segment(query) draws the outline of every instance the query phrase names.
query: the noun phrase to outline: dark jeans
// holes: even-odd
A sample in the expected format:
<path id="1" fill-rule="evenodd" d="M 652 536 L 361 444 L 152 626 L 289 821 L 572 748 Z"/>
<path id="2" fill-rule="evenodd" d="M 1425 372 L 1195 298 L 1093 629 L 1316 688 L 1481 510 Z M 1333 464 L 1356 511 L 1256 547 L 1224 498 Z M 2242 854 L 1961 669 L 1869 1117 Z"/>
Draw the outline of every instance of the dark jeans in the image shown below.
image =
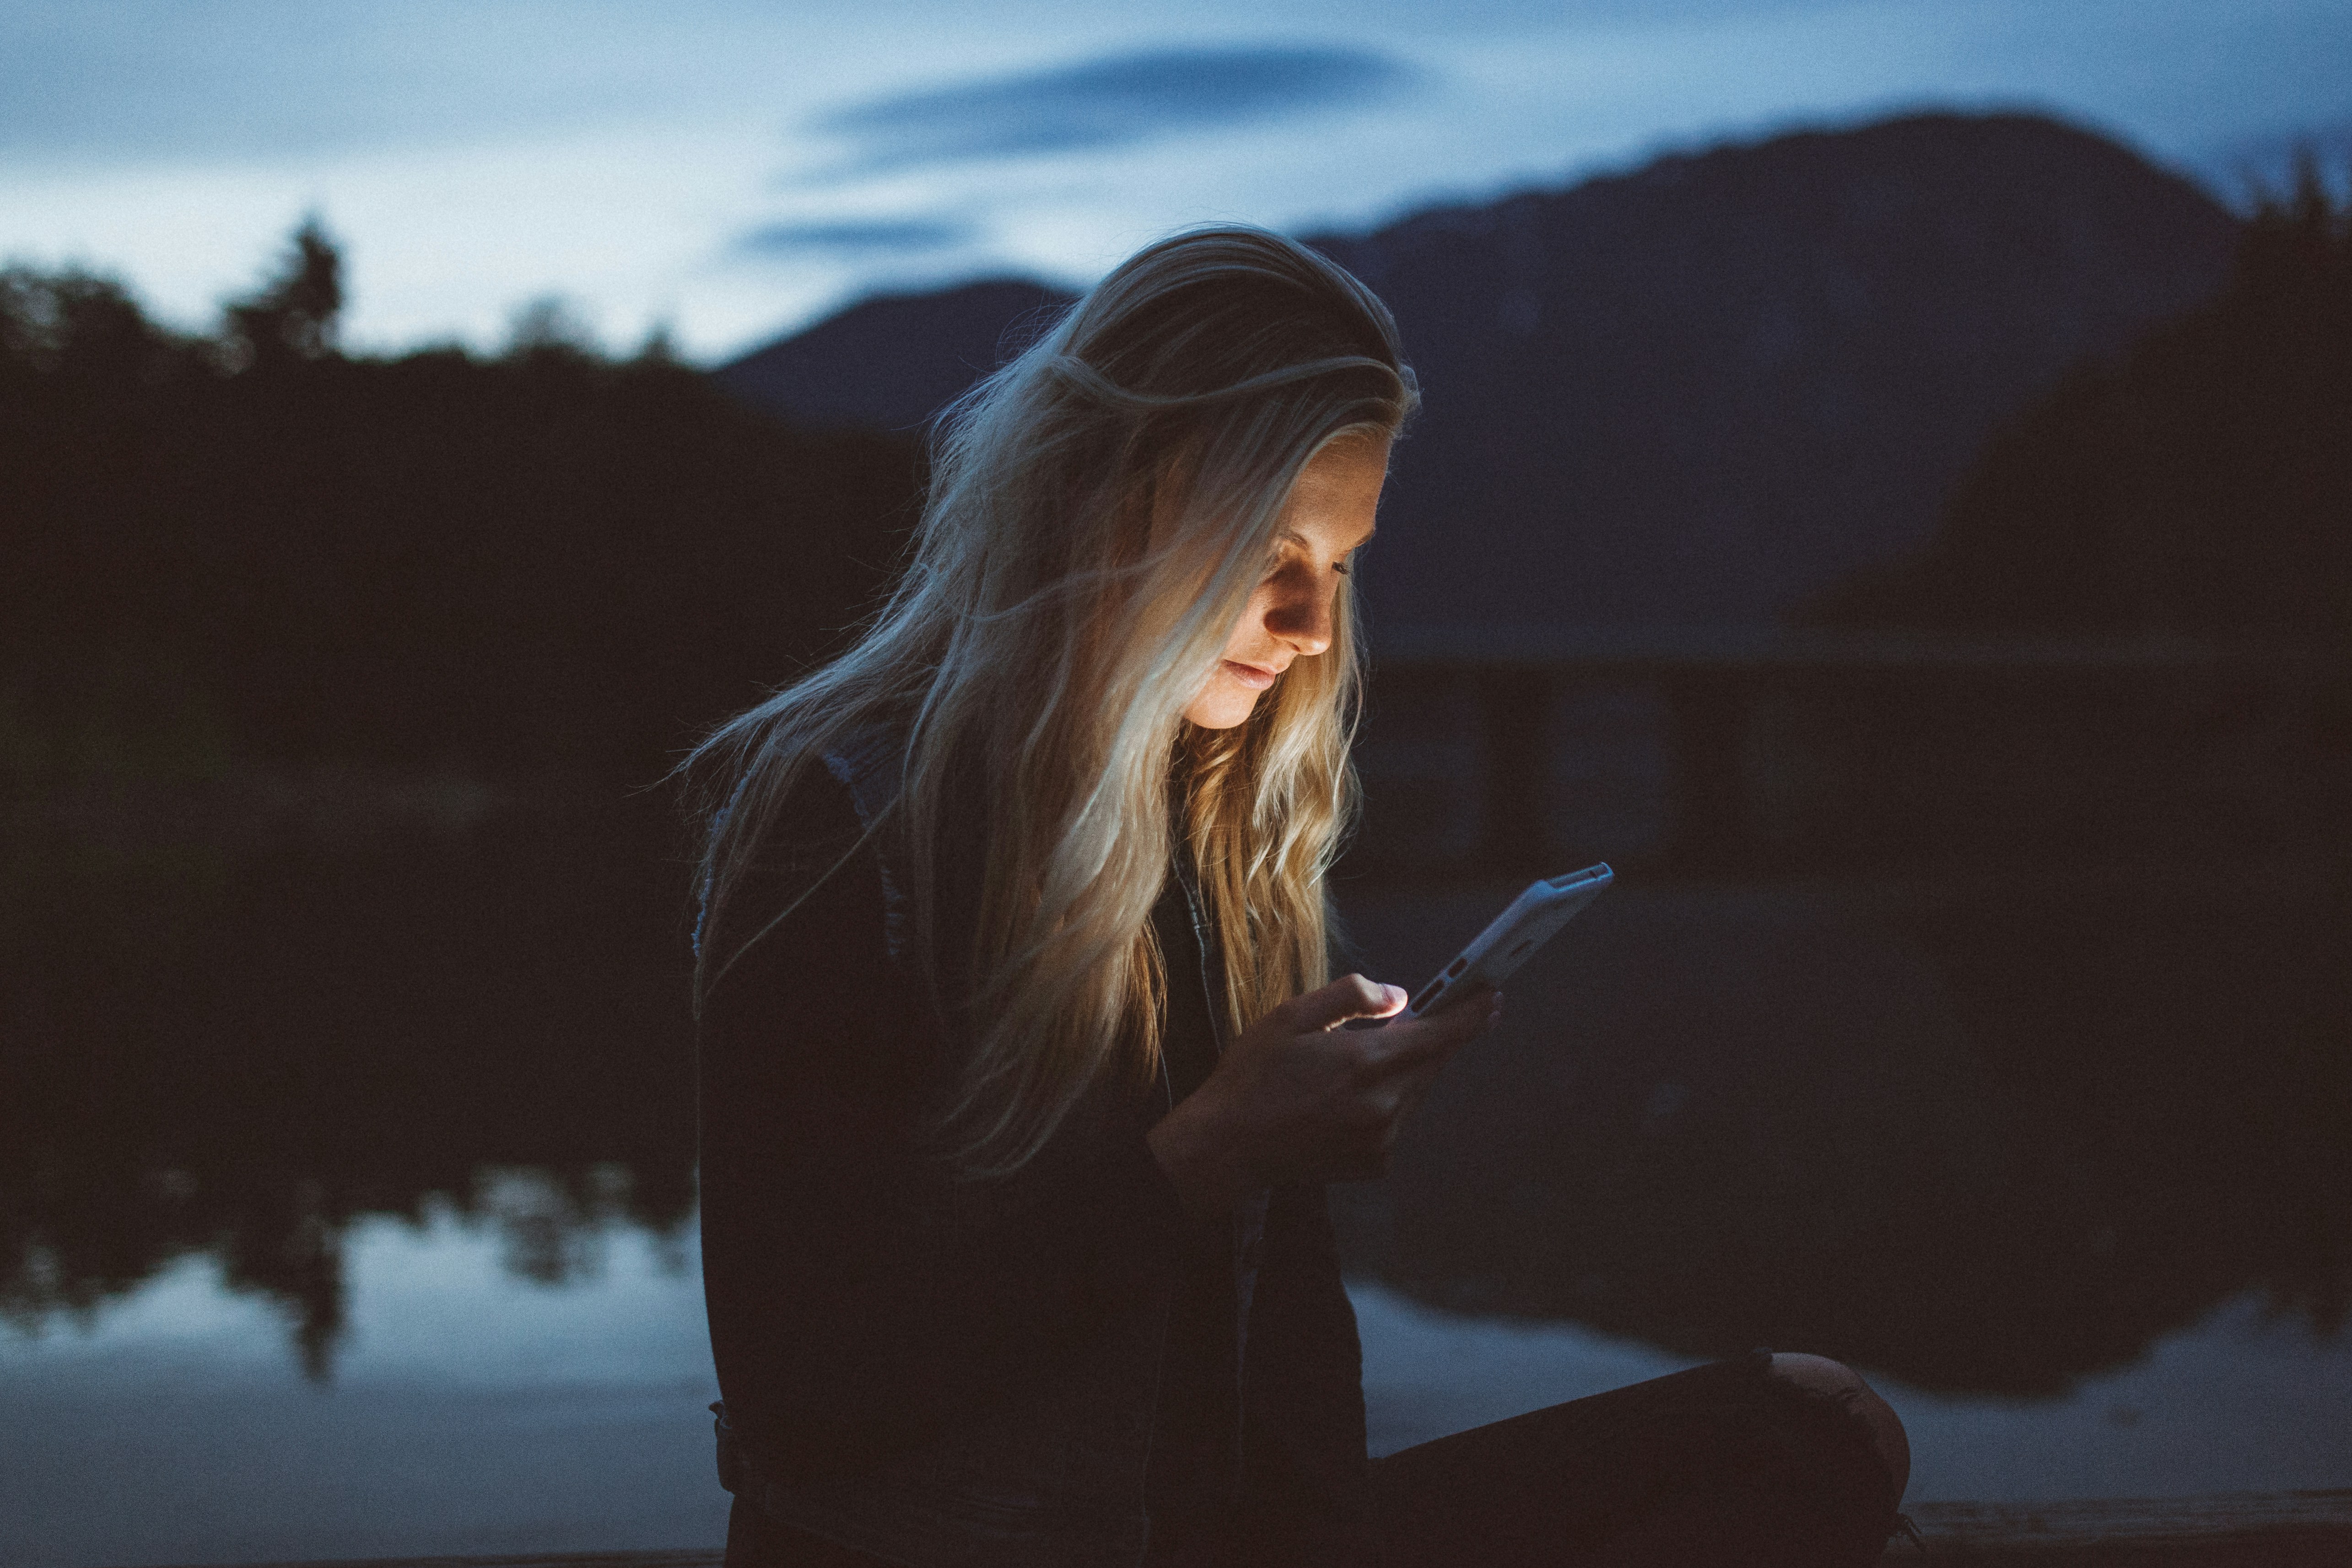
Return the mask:
<path id="1" fill-rule="evenodd" d="M 1894 1528 L 1899 1497 L 1862 1420 L 1839 1402 L 1768 1375 L 1769 1354 L 1760 1352 L 1564 1404 L 1422 1444 L 1373 1462 L 1374 1490 L 1381 1510 L 1384 1568 L 1515 1568 L 1540 1563 L 1598 1568 L 1827 1568 L 1876 1563 Z"/>
<path id="2" fill-rule="evenodd" d="M 1893 1528 L 1899 1498 L 1862 1421 L 1838 1402 L 1768 1375 L 1769 1356 L 1761 1352 L 1741 1360 L 1713 1364 L 1449 1436 L 1372 1461 L 1373 1491 L 1380 1509 L 1385 1568 L 1847 1568 L 1875 1563 Z M 725 1568 L 875 1568 L 877 1560 L 766 1521 L 739 1500 L 730 1519 Z M 1234 1542 L 1221 1562 L 1257 1564 L 1246 1542 Z"/>

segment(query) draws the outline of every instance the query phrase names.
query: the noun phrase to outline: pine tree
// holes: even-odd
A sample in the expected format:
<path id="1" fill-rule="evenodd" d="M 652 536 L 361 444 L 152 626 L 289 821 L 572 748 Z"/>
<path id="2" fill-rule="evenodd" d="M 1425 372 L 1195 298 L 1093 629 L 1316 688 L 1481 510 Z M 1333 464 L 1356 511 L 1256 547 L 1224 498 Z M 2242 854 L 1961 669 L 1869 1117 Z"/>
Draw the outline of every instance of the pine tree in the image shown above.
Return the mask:
<path id="1" fill-rule="evenodd" d="M 225 313 L 223 344 L 233 369 L 272 370 L 289 361 L 316 361 L 335 353 L 339 318 L 345 303 L 341 253 L 314 214 L 296 228 L 277 274 L 252 295 L 230 304 Z"/>

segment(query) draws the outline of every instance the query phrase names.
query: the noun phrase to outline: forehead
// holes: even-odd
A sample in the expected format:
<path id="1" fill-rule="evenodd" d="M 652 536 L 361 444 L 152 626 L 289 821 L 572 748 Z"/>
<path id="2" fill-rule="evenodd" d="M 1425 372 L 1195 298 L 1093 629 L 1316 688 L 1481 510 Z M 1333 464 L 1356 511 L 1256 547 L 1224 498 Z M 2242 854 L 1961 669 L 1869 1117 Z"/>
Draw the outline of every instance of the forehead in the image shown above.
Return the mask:
<path id="1" fill-rule="evenodd" d="M 1327 445 L 1302 467 L 1285 508 L 1281 523 L 1286 532 L 1307 537 L 1318 545 L 1337 544 L 1349 549 L 1372 532 L 1379 497 L 1384 483 L 1390 443 L 1385 436 L 1348 437 Z"/>

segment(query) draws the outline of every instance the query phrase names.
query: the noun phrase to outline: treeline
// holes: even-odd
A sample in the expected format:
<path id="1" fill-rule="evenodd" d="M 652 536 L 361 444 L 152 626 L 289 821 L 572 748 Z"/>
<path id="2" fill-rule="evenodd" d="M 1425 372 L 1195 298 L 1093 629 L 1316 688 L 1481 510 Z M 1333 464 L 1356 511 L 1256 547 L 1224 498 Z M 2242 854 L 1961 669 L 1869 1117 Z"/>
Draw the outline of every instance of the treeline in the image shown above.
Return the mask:
<path id="1" fill-rule="evenodd" d="M 1915 559 L 1850 580 L 1818 601 L 1804 618 L 1823 623 L 2020 634 L 2171 635 L 2236 645 L 2352 649 L 2352 206 L 2338 212 L 2308 160 L 2289 199 L 2266 199 L 2244 230 L 2228 287 L 2212 302 L 2146 334 L 2116 361 L 2083 366 L 1997 434 L 1957 494 L 1930 548 Z"/>
<path id="2" fill-rule="evenodd" d="M 0 784 L 64 768 L 184 769 L 234 757 L 350 759 L 501 774 L 563 768 L 651 775 L 704 727 L 834 646 L 885 583 L 918 494 L 919 455 L 912 441 L 879 434 L 802 433 L 740 405 L 655 342 L 633 358 L 612 358 L 571 337 L 543 310 L 495 358 L 446 347 L 379 359 L 338 350 L 341 263 L 330 239 L 306 224 L 273 277 L 226 309 L 216 333 L 190 337 L 157 325 L 117 282 L 78 271 L 0 270 Z"/>

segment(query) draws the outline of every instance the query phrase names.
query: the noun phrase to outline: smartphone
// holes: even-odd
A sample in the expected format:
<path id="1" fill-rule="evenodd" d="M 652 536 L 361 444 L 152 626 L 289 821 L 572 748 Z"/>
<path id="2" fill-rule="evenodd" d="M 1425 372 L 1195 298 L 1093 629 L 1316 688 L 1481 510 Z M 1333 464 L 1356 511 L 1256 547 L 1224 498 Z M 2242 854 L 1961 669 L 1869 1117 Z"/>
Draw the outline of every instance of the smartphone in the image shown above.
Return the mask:
<path id="1" fill-rule="evenodd" d="M 1433 979 L 1417 992 L 1404 1010 L 1407 1017 L 1422 1018 L 1483 986 L 1497 988 L 1544 943 L 1612 883 L 1614 873 L 1604 862 L 1534 883 L 1523 892 Z"/>

